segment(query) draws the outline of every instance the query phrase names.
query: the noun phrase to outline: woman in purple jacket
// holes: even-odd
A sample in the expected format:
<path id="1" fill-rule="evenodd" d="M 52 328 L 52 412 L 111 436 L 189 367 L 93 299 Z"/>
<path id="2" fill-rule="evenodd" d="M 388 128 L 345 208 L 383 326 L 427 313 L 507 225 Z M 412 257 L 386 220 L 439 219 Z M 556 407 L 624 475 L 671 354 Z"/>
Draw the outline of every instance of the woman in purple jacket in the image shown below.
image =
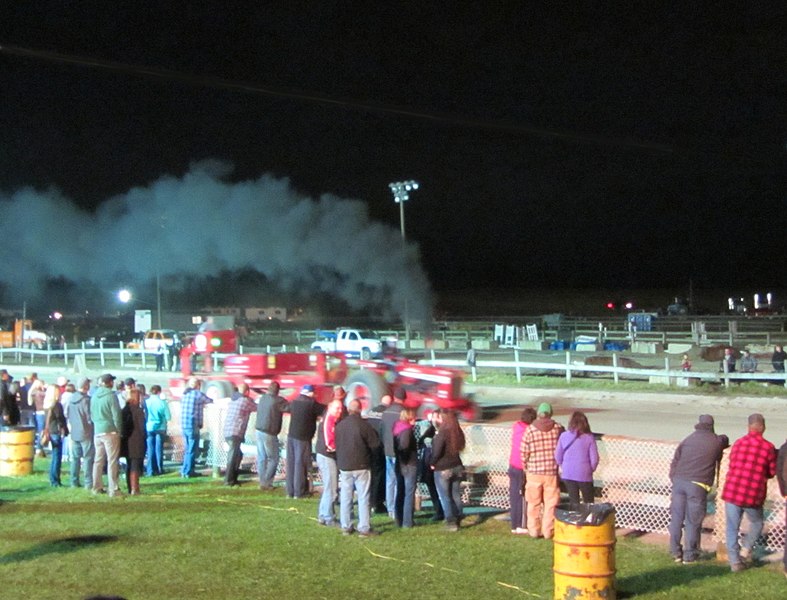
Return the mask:
<path id="1" fill-rule="evenodd" d="M 561 468 L 561 477 L 567 489 L 572 510 L 580 505 L 580 492 L 584 503 L 594 503 L 593 473 L 598 465 L 599 459 L 595 438 L 590 429 L 586 415 L 580 411 L 574 411 L 568 426 L 568 430 L 561 434 L 555 452 L 555 460 Z"/>

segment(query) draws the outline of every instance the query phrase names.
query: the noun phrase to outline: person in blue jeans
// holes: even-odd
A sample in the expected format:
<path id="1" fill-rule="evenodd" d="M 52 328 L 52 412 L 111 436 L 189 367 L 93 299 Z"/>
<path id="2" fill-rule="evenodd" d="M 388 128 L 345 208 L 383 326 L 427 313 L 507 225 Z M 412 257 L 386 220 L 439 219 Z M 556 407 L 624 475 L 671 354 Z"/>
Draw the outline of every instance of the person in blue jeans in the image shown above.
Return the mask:
<path id="1" fill-rule="evenodd" d="M 154 384 L 151 388 L 151 394 L 147 399 L 145 404 L 147 413 L 146 422 L 147 441 L 146 446 L 146 466 L 145 473 L 147 477 L 163 474 L 163 441 L 166 434 L 167 424 L 171 417 L 170 409 L 165 399 L 161 397 L 161 387 Z"/>
<path id="2" fill-rule="evenodd" d="M 360 537 L 368 537 L 377 534 L 371 529 L 370 514 L 371 454 L 381 443 L 376 431 L 365 419 L 361 418 L 361 403 L 355 399 L 348 404 L 348 414 L 335 427 L 336 451 L 336 460 L 339 471 L 340 495 L 340 522 L 343 535 L 351 535 L 354 530 L 352 519 L 353 498 L 354 492 L 358 500 L 358 521 L 357 530 Z"/>
<path id="3" fill-rule="evenodd" d="M 460 454 L 465 449 L 465 436 L 459 425 L 455 411 L 448 410 L 443 412 L 442 419 L 433 442 L 431 461 L 431 467 L 435 475 L 435 481 L 445 517 L 446 528 L 450 531 L 458 531 L 463 515 L 460 484 L 463 477 L 464 469 Z"/>
<path id="4" fill-rule="evenodd" d="M 61 487 L 61 471 L 63 438 L 68 435 L 68 429 L 67 420 L 60 399 L 60 391 L 58 387 L 53 385 L 53 403 L 47 413 L 45 428 L 49 433 L 52 452 L 49 477 L 51 487 Z"/>
<path id="5" fill-rule="evenodd" d="M 187 386 L 181 401 L 181 430 L 183 434 L 185 447 L 183 461 L 181 469 L 181 477 L 188 478 L 197 476 L 195 465 L 199 447 L 200 431 L 203 425 L 203 419 L 204 405 L 213 401 L 201 391 L 202 380 L 192 376 L 187 382 Z"/>
<path id="6" fill-rule="evenodd" d="M 255 428 L 257 456 L 256 462 L 260 489 L 265 490 L 272 490 L 274 479 L 279 462 L 280 454 L 280 446 L 278 437 L 282 429 L 283 413 L 289 411 L 289 405 L 286 399 L 279 395 L 280 386 L 275 381 L 270 384 L 266 393 L 261 396 L 258 401 Z"/>
<path id="7" fill-rule="evenodd" d="M 417 443 L 414 433 L 414 428 L 416 413 L 413 408 L 403 408 L 400 413 L 399 421 L 395 423 L 393 430 L 395 452 L 396 456 L 396 486 L 395 519 L 398 526 L 406 528 L 412 527 L 414 523 L 414 508 L 418 463 Z"/>

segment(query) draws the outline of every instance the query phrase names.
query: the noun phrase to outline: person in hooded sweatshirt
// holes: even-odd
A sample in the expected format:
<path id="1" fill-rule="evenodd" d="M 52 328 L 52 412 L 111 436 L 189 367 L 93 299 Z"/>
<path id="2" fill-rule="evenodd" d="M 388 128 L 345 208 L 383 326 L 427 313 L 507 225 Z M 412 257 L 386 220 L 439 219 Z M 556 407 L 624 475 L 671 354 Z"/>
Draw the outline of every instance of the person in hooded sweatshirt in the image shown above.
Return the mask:
<path id="1" fill-rule="evenodd" d="M 529 406 L 523 409 L 519 420 L 513 424 L 512 441 L 508 467 L 511 532 L 515 534 L 527 534 L 526 515 L 527 508 L 524 498 L 524 487 L 525 479 L 521 451 L 521 442 L 527 429 L 536 418 L 536 410 Z"/>
<path id="2" fill-rule="evenodd" d="M 700 552 L 701 533 L 702 523 L 707 513 L 707 497 L 717 477 L 718 467 L 724 449 L 730 445 L 727 435 L 716 435 L 714 428 L 714 420 L 712 415 L 700 415 L 694 431 L 679 444 L 671 461 L 669 474 L 672 485 L 670 504 L 670 551 L 676 563 L 693 563 L 698 559 Z"/>
<path id="3" fill-rule="evenodd" d="M 83 378 L 78 381 L 78 388 L 73 392 L 67 392 L 63 394 L 62 398 L 70 430 L 70 485 L 74 488 L 80 487 L 80 472 L 84 465 L 84 485 L 87 490 L 92 489 L 93 479 L 93 467 L 95 452 L 93 439 L 94 435 L 94 429 L 90 414 L 90 399 L 89 392 L 91 380 L 87 378 Z"/>
<path id="4" fill-rule="evenodd" d="M 122 429 L 122 419 L 121 410 L 118 398 L 112 389 L 114 385 L 115 377 L 110 374 L 103 374 L 99 381 L 99 386 L 91 399 L 91 419 L 94 425 L 95 458 L 93 472 L 93 494 L 104 493 L 103 478 L 103 473 L 105 466 L 107 470 L 108 488 L 107 492 L 110 497 L 122 495 L 118 483 L 120 446 L 120 437 Z"/>
<path id="5" fill-rule="evenodd" d="M 593 473 L 599 464 L 599 456 L 594 435 L 591 432 L 586 415 L 580 411 L 575 411 L 572 415 L 567 430 L 560 435 L 555 452 L 555 460 L 561 468 L 561 477 L 566 487 L 572 509 L 578 508 L 581 494 L 582 502 L 589 504 L 594 502 L 594 496 Z"/>
<path id="6" fill-rule="evenodd" d="M 541 403 L 537 409 L 537 418 L 526 431 L 521 443 L 522 462 L 526 477 L 525 490 L 525 500 L 527 504 L 527 526 L 529 535 L 534 538 L 541 537 L 552 539 L 554 531 L 554 514 L 560 495 L 558 480 L 558 465 L 555 459 L 555 452 L 558 440 L 565 429 L 552 419 L 552 406 L 547 403 Z"/>

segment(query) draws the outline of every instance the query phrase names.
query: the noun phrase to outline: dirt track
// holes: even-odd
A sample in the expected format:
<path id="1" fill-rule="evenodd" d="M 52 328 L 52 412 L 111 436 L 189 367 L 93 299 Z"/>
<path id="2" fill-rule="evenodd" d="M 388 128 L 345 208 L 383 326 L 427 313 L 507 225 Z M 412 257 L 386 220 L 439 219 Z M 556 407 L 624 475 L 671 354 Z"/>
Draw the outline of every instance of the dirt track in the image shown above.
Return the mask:
<path id="1" fill-rule="evenodd" d="M 541 402 L 552 403 L 557 420 L 566 425 L 573 410 L 583 410 L 587 415 L 594 432 L 662 440 L 680 440 L 690 433 L 700 414 L 711 414 L 715 417 L 717 433 L 725 433 L 733 440 L 745 433 L 747 416 L 755 411 L 765 415 L 767 428 L 766 437 L 778 447 L 787 439 L 787 399 L 779 397 L 739 397 L 735 398 L 679 394 L 627 393 L 610 391 L 510 388 L 483 386 L 468 386 L 483 409 L 485 419 L 494 422 L 511 422 L 517 418 L 520 406 L 531 405 L 535 407 Z"/>

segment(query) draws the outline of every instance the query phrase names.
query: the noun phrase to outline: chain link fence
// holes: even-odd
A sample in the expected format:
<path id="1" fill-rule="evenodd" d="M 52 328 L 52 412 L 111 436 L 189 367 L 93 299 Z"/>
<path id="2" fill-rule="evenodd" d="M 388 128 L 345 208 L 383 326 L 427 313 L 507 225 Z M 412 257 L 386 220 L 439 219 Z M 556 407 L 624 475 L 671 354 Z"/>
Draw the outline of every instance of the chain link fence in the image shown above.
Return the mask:
<path id="1" fill-rule="evenodd" d="M 668 533 L 671 484 L 669 477 L 669 467 L 678 443 L 673 442 L 604 435 L 597 438 L 600 462 L 594 475 L 598 502 L 610 502 L 616 507 L 616 527 L 664 534 Z M 467 478 L 463 485 L 463 501 L 467 504 L 509 510 L 509 493 L 508 464 L 512 435 L 511 427 L 483 424 L 470 424 L 463 427 L 466 438 L 466 447 L 462 457 L 467 470 Z M 223 425 L 228 406 L 225 401 L 206 406 L 200 459 L 215 471 L 225 468 L 227 460 L 227 448 L 223 435 Z M 785 505 L 775 478 L 769 481 L 765 511 L 765 524 L 762 542 L 767 552 L 780 552 L 785 542 Z M 180 428 L 180 403 L 174 400 L 170 405 L 172 419 L 169 434 L 169 460 L 181 463 L 184 449 Z M 725 535 L 724 506 L 719 494 L 713 492 L 709 497 L 709 507 L 713 523 L 713 540 L 723 542 Z M 245 467 L 256 473 L 256 445 L 254 416 L 252 414 L 242 448 Z M 286 414 L 280 440 L 282 451 L 276 478 L 283 478 L 285 473 L 284 449 L 289 421 Z M 723 485 L 728 467 L 729 451 L 725 451 L 720 467 L 719 488 Z M 418 495 L 428 499 L 428 492 L 424 484 L 418 484 Z M 427 423 L 419 421 L 417 433 L 421 434 Z M 314 468 L 313 483 L 319 483 L 319 472 Z"/>

